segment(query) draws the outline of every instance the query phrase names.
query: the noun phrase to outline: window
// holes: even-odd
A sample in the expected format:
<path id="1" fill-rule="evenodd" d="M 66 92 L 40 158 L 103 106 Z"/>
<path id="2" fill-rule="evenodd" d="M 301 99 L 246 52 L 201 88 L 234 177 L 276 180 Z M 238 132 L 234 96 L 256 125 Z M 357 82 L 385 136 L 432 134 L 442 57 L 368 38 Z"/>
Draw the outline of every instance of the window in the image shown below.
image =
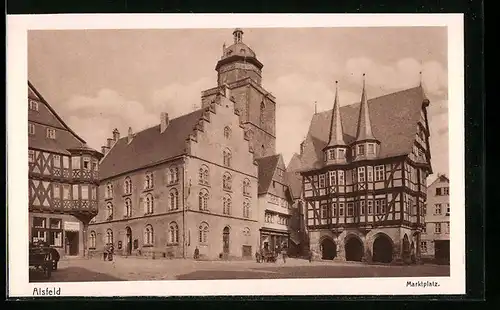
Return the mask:
<path id="1" fill-rule="evenodd" d="M 90 233 L 89 244 L 89 248 L 91 249 L 95 249 L 96 247 L 96 233 L 95 231 L 91 231 Z"/>
<path id="2" fill-rule="evenodd" d="M 450 214 L 450 205 L 448 202 L 447 206 L 447 210 L 446 215 L 449 216 Z"/>
<path id="3" fill-rule="evenodd" d="M 449 234 L 450 232 L 450 222 L 447 222 L 446 225 L 446 234 Z"/>
<path id="4" fill-rule="evenodd" d="M 93 159 L 93 165 L 92 170 L 97 171 L 98 171 L 98 161 L 97 159 Z"/>
<path id="5" fill-rule="evenodd" d="M 376 154 L 375 153 L 375 145 L 373 143 L 369 143 L 368 145 L 368 149 L 367 153 L 370 155 Z"/>
<path id="6" fill-rule="evenodd" d="M 53 155 L 53 164 L 54 168 L 60 168 L 61 166 L 61 159 L 59 155 Z"/>
<path id="7" fill-rule="evenodd" d="M 421 252 L 423 253 L 427 253 L 427 242 L 425 241 L 421 241 L 420 248 L 421 246 Z"/>
<path id="8" fill-rule="evenodd" d="M 365 182 L 365 167 L 358 167 L 358 182 Z"/>
<path id="9" fill-rule="evenodd" d="M 230 150 L 229 149 L 225 149 L 223 152 L 223 165 L 227 167 L 231 167 L 231 163 L 232 155 Z"/>
<path id="10" fill-rule="evenodd" d="M 265 222 L 268 223 L 273 223 L 274 219 L 274 218 L 273 214 L 272 214 L 268 212 L 266 212 L 265 215 Z"/>
<path id="11" fill-rule="evenodd" d="M 33 100 L 29 99 L 29 110 L 38 111 L 38 102 Z"/>
<path id="12" fill-rule="evenodd" d="M 199 209 L 203 211 L 207 211 L 208 209 L 208 201 L 209 195 L 207 190 L 206 189 L 202 189 L 199 193 Z"/>
<path id="13" fill-rule="evenodd" d="M 360 156 L 365 154 L 365 145 L 361 144 L 363 145 L 358 145 L 358 155 L 360 155 Z"/>
<path id="14" fill-rule="evenodd" d="M 372 182 L 373 180 L 373 168 L 372 166 L 368 166 L 367 169 L 367 178 L 368 182 Z"/>
<path id="15" fill-rule="evenodd" d="M 339 203 L 339 216 L 343 217 L 344 215 L 344 203 Z"/>
<path id="16" fill-rule="evenodd" d="M 224 129 L 224 136 L 226 139 L 230 139 L 231 137 L 231 130 L 227 125 Z"/>
<path id="17" fill-rule="evenodd" d="M 443 195 L 444 195 L 448 196 L 449 194 L 449 187 L 444 187 L 443 190 Z"/>
<path id="18" fill-rule="evenodd" d="M 344 175 L 344 171 L 341 170 L 337 172 L 338 176 L 338 184 L 340 185 L 344 185 L 345 183 Z"/>
<path id="19" fill-rule="evenodd" d="M 132 216 L 132 204 L 130 199 L 128 198 L 126 198 L 125 201 L 125 217 L 128 218 Z"/>
<path id="20" fill-rule="evenodd" d="M 331 160 L 335 160 L 336 158 L 335 154 L 335 150 L 334 149 L 330 149 L 329 151 L 328 149 L 328 159 Z"/>
<path id="21" fill-rule="evenodd" d="M 49 219 L 49 241 L 48 239 L 49 245 L 57 247 L 62 247 L 63 243 L 62 234 L 62 220 L 60 219 Z"/>
<path id="22" fill-rule="evenodd" d="M 176 222 L 171 222 L 169 225 L 169 239 L 168 237 L 169 243 L 174 244 L 179 242 L 179 230 L 178 226 Z"/>
<path id="23" fill-rule="evenodd" d="M 68 185 L 63 185 L 63 199 L 68 200 L 70 199 L 70 186 Z"/>
<path id="24" fill-rule="evenodd" d="M 91 158 L 85 157 L 83 159 L 83 169 L 88 171 L 91 170 L 90 159 Z"/>
<path id="25" fill-rule="evenodd" d="M 91 189 L 92 200 L 96 200 L 97 198 L 97 187 L 93 186 Z"/>
<path id="26" fill-rule="evenodd" d="M 169 175 L 168 176 L 168 183 L 170 184 L 174 184 L 179 182 L 179 171 L 178 167 L 170 167 L 168 171 Z"/>
<path id="27" fill-rule="evenodd" d="M 229 191 L 231 190 L 232 186 L 232 180 L 231 176 L 227 171 L 223 176 L 223 189 Z"/>
<path id="28" fill-rule="evenodd" d="M 109 202 L 106 204 L 107 216 L 107 220 L 111 220 L 113 217 L 113 206 L 111 202 Z"/>
<path id="29" fill-rule="evenodd" d="M 367 203 L 368 211 L 368 215 L 372 215 L 373 213 L 373 200 L 368 200 Z"/>
<path id="30" fill-rule="evenodd" d="M 109 228 L 106 232 L 106 244 L 113 244 L 113 231 L 110 229 Z"/>
<path id="31" fill-rule="evenodd" d="M 147 225 L 145 228 L 144 235 L 144 245 L 148 245 L 150 246 L 154 244 L 154 239 L 153 228 L 151 225 Z"/>
<path id="32" fill-rule="evenodd" d="M 28 150 L 28 155 L 29 163 L 34 163 L 35 161 L 35 151 L 33 150 Z"/>
<path id="33" fill-rule="evenodd" d="M 347 203 L 347 216 L 353 216 L 354 214 L 354 207 L 353 203 Z"/>
<path id="34" fill-rule="evenodd" d="M 131 177 L 126 177 L 124 183 L 124 193 L 127 195 L 132 193 L 132 182 L 130 178 Z"/>
<path id="35" fill-rule="evenodd" d="M 324 219 L 328 219 L 328 206 L 326 205 L 322 205 L 321 208 L 321 218 Z"/>
<path id="36" fill-rule="evenodd" d="M 198 237 L 199 243 L 201 243 L 206 244 L 208 239 L 209 226 L 208 225 L 206 222 L 202 222 L 199 227 L 199 239 Z"/>
<path id="37" fill-rule="evenodd" d="M 34 217 L 33 220 L 33 227 L 36 228 L 46 228 L 46 220 L 47 219 L 43 218 Z"/>
<path id="38" fill-rule="evenodd" d="M 202 165 L 199 170 L 199 183 L 203 185 L 209 185 L 209 170 L 207 166 L 203 165 Z"/>
<path id="39" fill-rule="evenodd" d="M 385 214 L 386 212 L 386 200 L 384 199 L 376 199 L 375 202 L 375 214 Z"/>
<path id="40" fill-rule="evenodd" d="M 249 200 L 245 200 L 243 203 L 243 217 L 246 218 L 250 218 L 250 204 Z"/>
<path id="41" fill-rule="evenodd" d="M 441 204 L 435 204 L 435 213 L 433 214 L 437 215 L 441 215 L 442 213 Z"/>
<path id="42" fill-rule="evenodd" d="M 324 188 L 325 186 L 325 174 L 321 174 L 320 176 L 319 174 L 319 188 Z"/>
<path id="43" fill-rule="evenodd" d="M 435 195 L 437 196 L 441 196 L 442 194 L 442 189 L 440 188 L 436 188 L 436 192 Z"/>
<path id="44" fill-rule="evenodd" d="M 375 166 L 375 181 L 379 181 L 384 180 L 384 165 L 378 165 L 380 166 Z"/>
<path id="45" fill-rule="evenodd" d="M 55 183 L 53 183 L 53 198 L 58 199 L 60 198 L 60 188 L 59 184 Z"/>
<path id="46" fill-rule="evenodd" d="M 34 135 L 35 133 L 35 125 L 31 123 L 29 123 L 28 126 L 28 134 L 30 135 Z"/>
<path id="47" fill-rule="evenodd" d="M 223 214 L 230 215 L 231 213 L 231 202 L 232 204 L 231 197 L 228 195 L 227 195 L 223 197 Z"/>
<path id="48" fill-rule="evenodd" d="M 337 215 L 337 203 L 332 203 L 332 208 L 331 206 L 332 213 L 332 217 L 336 217 Z"/>
<path id="49" fill-rule="evenodd" d="M 145 176 L 145 181 L 144 188 L 145 190 L 152 189 L 154 187 L 153 176 L 153 172 L 147 172 Z"/>
<path id="50" fill-rule="evenodd" d="M 73 200 L 78 200 L 79 198 L 79 186 L 77 185 L 73 185 L 72 188 L 72 194 Z"/>
<path id="51" fill-rule="evenodd" d="M 345 157 L 345 149 L 338 149 L 338 158 L 340 159 L 344 159 Z"/>
<path id="52" fill-rule="evenodd" d="M 250 181 L 247 179 L 246 178 L 243 182 L 243 195 L 248 196 L 250 196 Z"/>
<path id="53" fill-rule="evenodd" d="M 441 232 L 441 223 L 435 223 L 435 232 L 436 234 L 440 234 Z"/>
<path id="54" fill-rule="evenodd" d="M 47 138 L 51 139 L 55 139 L 56 137 L 56 133 L 55 129 L 51 128 L 47 128 L 46 134 L 47 136 Z"/>
<path id="55" fill-rule="evenodd" d="M 170 192 L 170 210 L 178 210 L 179 208 L 179 197 L 177 189 L 172 189 Z"/>
<path id="56" fill-rule="evenodd" d="M 113 198 L 113 185 L 111 183 L 107 183 L 106 187 L 105 198 L 109 199 L 112 198 Z"/>
<path id="57" fill-rule="evenodd" d="M 366 211 L 366 202 L 363 198 L 363 200 L 360 200 L 360 215 L 365 215 Z"/>
<path id="58" fill-rule="evenodd" d="M 80 157 L 76 156 L 77 157 L 72 157 L 72 169 L 80 169 L 81 167 L 80 168 L 81 162 Z"/>
<path id="59" fill-rule="evenodd" d="M 67 156 L 63 156 L 63 168 L 65 169 L 69 169 L 69 157 Z"/>
<path id="60" fill-rule="evenodd" d="M 81 199 L 86 200 L 90 199 L 89 198 L 88 185 L 81 185 Z"/>
<path id="61" fill-rule="evenodd" d="M 422 228 L 422 233 L 427 233 L 426 226 L 426 224 L 424 224 Z"/>
<path id="62" fill-rule="evenodd" d="M 260 109 L 260 125 L 263 126 L 265 121 L 265 106 L 264 102 L 261 102 Z"/>
<path id="63" fill-rule="evenodd" d="M 337 175 L 336 171 L 330 171 L 329 174 L 329 183 L 330 187 L 332 185 L 336 185 L 337 181 L 336 183 L 336 173 Z"/>

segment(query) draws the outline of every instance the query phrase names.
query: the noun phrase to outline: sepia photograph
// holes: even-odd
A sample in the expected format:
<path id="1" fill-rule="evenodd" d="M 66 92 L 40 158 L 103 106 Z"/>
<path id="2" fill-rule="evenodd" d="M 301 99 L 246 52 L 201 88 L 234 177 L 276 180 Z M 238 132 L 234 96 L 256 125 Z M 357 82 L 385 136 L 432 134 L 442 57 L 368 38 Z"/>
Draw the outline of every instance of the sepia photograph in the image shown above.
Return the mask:
<path id="1" fill-rule="evenodd" d="M 132 294 L 133 289 L 118 289 L 120 281 L 139 281 L 138 286 L 166 283 L 176 290 L 163 291 L 163 295 L 210 294 L 264 294 L 253 290 L 264 285 L 275 295 L 278 290 L 269 287 L 290 285 L 292 294 L 364 294 L 385 289 L 382 279 L 393 280 L 397 289 L 387 288 L 386 294 L 434 294 L 463 291 L 465 286 L 463 134 L 463 66 L 463 47 L 461 15 L 429 17 L 430 26 L 421 15 L 411 26 L 403 15 L 390 24 L 381 15 L 375 25 L 366 22 L 369 17 L 341 15 L 334 25 L 326 15 L 324 24 L 312 24 L 264 27 L 250 23 L 267 14 L 218 23 L 208 17 L 201 25 L 171 22 L 157 27 L 148 24 L 162 19 L 162 14 L 135 28 L 133 17 L 127 26 L 99 21 L 91 27 L 83 27 L 88 18 L 71 27 L 68 18 L 59 24 L 23 28 L 22 74 L 8 77 L 15 85 L 17 109 L 24 115 L 26 129 L 9 133 L 9 143 L 27 153 L 27 163 L 19 153 L 10 154 L 26 173 L 16 177 L 20 184 L 15 190 L 24 196 L 9 213 L 10 231 L 9 248 L 26 257 L 25 262 L 9 255 L 9 264 L 16 264 L 27 283 L 18 283 L 18 294 L 29 296 L 75 296 L 79 285 L 90 290 L 81 296 L 103 296 L 102 288 L 113 283 L 111 296 Z M 321 280 L 335 281 L 335 290 L 328 291 Z M 320 292 L 305 287 L 302 281 L 320 286 Z M 9 268 L 10 281 L 21 279 Z M 444 22 L 455 21 L 454 34 Z M 248 287 L 231 288 L 240 281 Z"/>

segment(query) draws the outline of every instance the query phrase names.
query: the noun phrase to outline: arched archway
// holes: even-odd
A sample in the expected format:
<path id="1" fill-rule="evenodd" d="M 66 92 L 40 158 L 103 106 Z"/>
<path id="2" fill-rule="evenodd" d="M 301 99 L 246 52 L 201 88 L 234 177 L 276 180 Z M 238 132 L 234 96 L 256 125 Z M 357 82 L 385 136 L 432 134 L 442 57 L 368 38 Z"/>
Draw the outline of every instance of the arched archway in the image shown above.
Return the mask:
<path id="1" fill-rule="evenodd" d="M 336 257 L 337 253 L 337 250 L 335 242 L 329 238 L 325 238 L 321 243 L 321 249 L 322 259 L 328 260 L 332 260 Z"/>
<path id="2" fill-rule="evenodd" d="M 402 241 L 402 250 L 403 258 L 405 259 L 409 259 L 410 257 L 410 242 L 407 234 L 405 234 Z"/>
<path id="3" fill-rule="evenodd" d="M 393 246 L 392 241 L 387 235 L 383 234 L 379 234 L 375 239 L 373 245 L 373 255 L 372 260 L 375 262 L 388 263 L 392 262 L 393 250 Z"/>
<path id="4" fill-rule="evenodd" d="M 352 236 L 348 238 L 347 237 L 345 244 L 345 250 L 346 260 L 349 261 L 362 261 L 363 255 L 364 254 L 363 245 L 362 241 L 357 237 L 353 236 Z"/>
<path id="5" fill-rule="evenodd" d="M 223 253 L 225 254 L 229 254 L 229 252 L 230 246 L 229 248 L 230 240 L 230 229 L 227 225 L 223 230 Z"/>
<path id="6" fill-rule="evenodd" d="M 132 232 L 131 228 L 127 226 L 125 230 L 126 230 L 126 243 L 125 241 L 126 247 L 126 251 L 127 255 L 131 255 L 132 251 Z"/>

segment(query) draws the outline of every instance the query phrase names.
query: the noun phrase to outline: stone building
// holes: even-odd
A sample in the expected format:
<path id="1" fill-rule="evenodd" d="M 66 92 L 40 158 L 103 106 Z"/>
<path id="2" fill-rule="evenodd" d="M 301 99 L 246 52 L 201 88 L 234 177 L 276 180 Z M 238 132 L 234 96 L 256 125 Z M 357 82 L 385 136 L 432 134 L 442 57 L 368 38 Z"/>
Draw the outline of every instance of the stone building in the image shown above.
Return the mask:
<path id="1" fill-rule="evenodd" d="M 63 120 L 28 80 L 28 119 L 29 213 L 29 230 L 30 242 L 46 242 L 52 247 L 58 250 L 61 256 L 84 256 L 87 228 L 90 221 L 97 213 L 98 180 L 99 176 L 99 164 L 102 154 L 86 146 L 85 141 L 69 128 Z"/>
<path id="2" fill-rule="evenodd" d="M 121 137 L 117 129 L 102 150 L 105 155 L 101 162 L 101 189 L 99 197 L 99 213 L 93 221 L 89 243 L 91 251 L 99 254 L 106 244 L 113 244 L 118 255 L 136 255 L 160 257 L 192 257 L 196 247 L 204 258 L 251 258 L 261 245 L 261 234 L 282 236 L 280 242 L 288 242 L 287 225 L 290 221 L 288 188 L 283 173 L 285 169 L 281 156 L 276 154 L 275 145 L 275 98 L 261 86 L 262 65 L 257 59 L 256 55 L 242 40 L 243 31 L 237 28 L 233 33 L 235 43 L 228 47 L 223 46 L 222 56 L 216 65 L 217 77 L 217 86 L 201 93 L 202 109 L 170 120 L 166 112 L 161 115 L 159 124 L 135 134 L 130 127 L 127 137 Z M 266 223 L 264 209 L 270 209 L 272 205 L 281 216 L 279 223 Z"/>
<path id="3" fill-rule="evenodd" d="M 443 175 L 438 175 L 437 179 L 429 185 L 427 192 L 427 199 L 425 209 L 426 219 L 426 224 L 422 232 L 421 245 L 420 243 L 422 257 L 432 259 L 441 262 L 449 262 L 450 256 L 450 217 L 449 180 L 447 176 Z"/>
<path id="4" fill-rule="evenodd" d="M 306 205 L 308 232 L 311 250 L 317 258 L 342 260 L 383 262 L 419 260 L 420 254 L 420 234 L 425 223 L 423 210 L 427 192 L 426 179 L 432 171 L 430 162 L 429 133 L 427 114 L 429 102 L 420 86 L 368 100 L 364 83 L 360 103 L 340 107 L 337 89 L 332 110 L 315 114 L 312 119 L 307 137 L 301 146 L 299 157 L 301 165 L 300 172 L 303 178 L 303 195 Z"/>

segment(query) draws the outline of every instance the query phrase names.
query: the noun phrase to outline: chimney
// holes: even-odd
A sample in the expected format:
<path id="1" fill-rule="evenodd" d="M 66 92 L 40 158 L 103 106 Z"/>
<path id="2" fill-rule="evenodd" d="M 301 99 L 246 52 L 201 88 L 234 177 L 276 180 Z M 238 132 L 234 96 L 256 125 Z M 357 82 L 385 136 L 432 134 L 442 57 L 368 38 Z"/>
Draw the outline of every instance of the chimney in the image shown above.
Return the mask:
<path id="1" fill-rule="evenodd" d="M 169 124 L 169 118 L 168 113 L 164 112 L 162 112 L 160 116 L 161 120 L 160 121 L 160 132 L 163 133 L 165 131 Z"/>
<path id="2" fill-rule="evenodd" d="M 109 150 L 110 149 L 106 146 L 102 146 L 101 149 L 101 153 L 105 155 L 106 155 Z"/>
<path id="3" fill-rule="evenodd" d="M 128 138 L 128 142 L 129 144 L 132 140 L 133 136 L 132 128 L 130 126 L 128 130 L 128 135 L 127 140 Z"/>
<path id="4" fill-rule="evenodd" d="M 108 149 L 112 147 L 114 140 L 115 139 L 109 138 L 107 140 L 107 146 L 106 146 Z"/>
<path id="5" fill-rule="evenodd" d="M 113 139 L 116 143 L 120 138 L 120 134 L 117 128 L 116 127 L 113 131 Z"/>

